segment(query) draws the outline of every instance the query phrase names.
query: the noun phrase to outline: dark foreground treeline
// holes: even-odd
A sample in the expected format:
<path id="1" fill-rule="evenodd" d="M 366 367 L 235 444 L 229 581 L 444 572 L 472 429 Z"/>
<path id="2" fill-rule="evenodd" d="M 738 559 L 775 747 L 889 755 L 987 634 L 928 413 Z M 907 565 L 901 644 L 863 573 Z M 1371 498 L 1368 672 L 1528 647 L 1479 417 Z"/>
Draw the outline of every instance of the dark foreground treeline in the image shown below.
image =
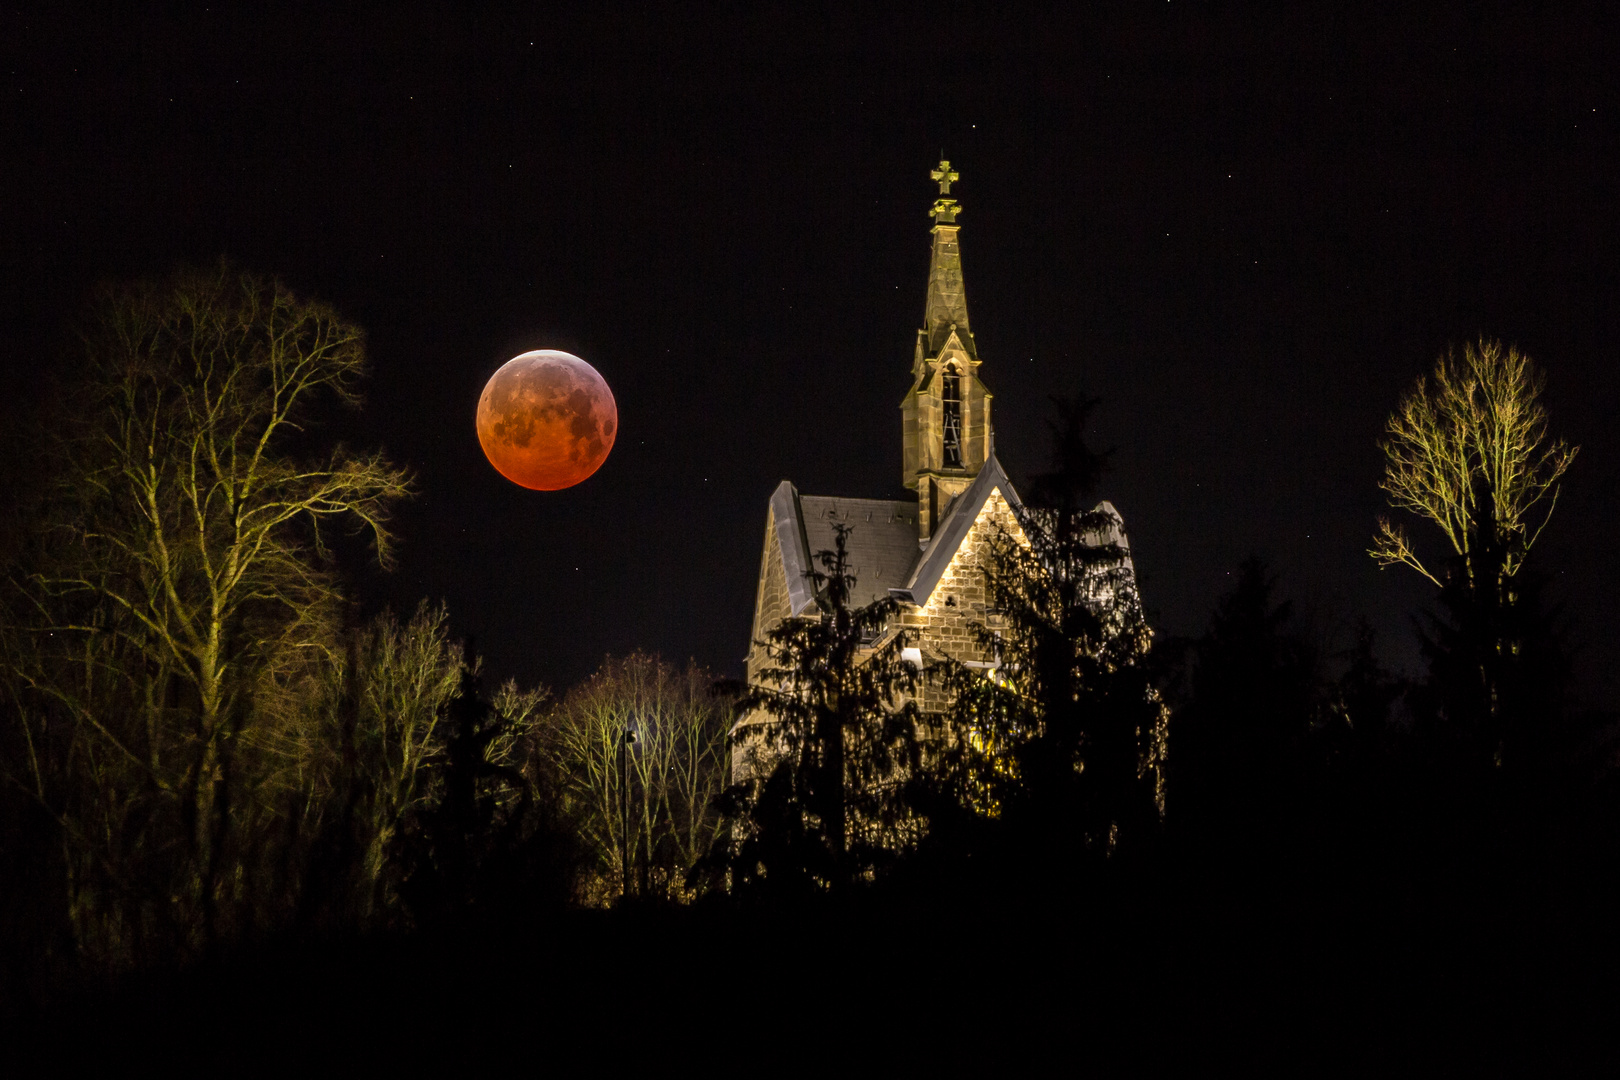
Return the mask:
<path id="1" fill-rule="evenodd" d="M 11 990 L 10 1013 L 49 1035 L 53 1057 L 106 1047 L 162 1052 L 179 1017 L 228 1050 L 300 1057 L 329 1041 L 388 1040 L 432 1017 L 411 1042 L 368 1049 L 377 1061 L 409 1060 L 420 1047 L 481 1057 L 533 1057 L 606 1042 L 630 1060 L 703 1046 L 814 1055 L 859 1029 L 859 1017 L 812 1022 L 817 1009 L 862 1010 L 881 1000 L 883 1040 L 926 1057 L 993 1047 L 1004 1062 L 1087 1038 L 1098 1052 L 1154 1061 L 1231 1055 L 1292 1069 L 1307 1061 L 1343 1069 L 1421 1063 L 1474 1070 L 1577 1061 L 1604 1041 L 1620 887 L 1620 797 L 1612 774 L 1613 718 L 1574 709 L 1551 683 L 1499 764 L 1495 745 L 1441 707 L 1447 664 L 1410 683 L 1381 671 L 1364 632 L 1341 654 L 1320 651 L 1315 633 L 1273 597 L 1262 566 L 1250 561 L 1200 637 L 1154 650 L 1172 727 L 1164 818 L 1108 851 L 1068 819 L 993 819 L 970 830 L 949 825 L 847 887 L 719 888 L 700 862 L 687 892 L 644 888 L 633 856 L 629 882 L 617 882 L 581 837 L 590 819 L 535 784 L 532 831 L 513 831 L 496 815 L 462 821 L 459 901 L 405 890 L 391 920 L 369 922 L 331 906 L 200 948 L 109 971 L 72 947 L 50 863 L 51 828 L 5 834 L 11 867 L 31 842 L 35 860 L 6 881 L 9 958 L 41 956 L 34 932 L 54 921 L 61 954 Z M 429 766 L 446 774 L 399 858 L 433 859 L 451 795 L 453 755 Z M 444 709 L 452 725 L 477 712 L 475 697 L 453 696 Z M 328 892 L 357 875 L 340 867 L 308 872 Z M 1411 1058 L 1412 1041 L 1439 1043 L 1439 1058 Z M 249 1033 L 267 1027 L 294 1032 L 286 1044 Z M 629 888 L 628 901 L 599 895 L 604 881 Z M 931 787 L 907 793 L 930 810 Z"/>
<path id="2" fill-rule="evenodd" d="M 882 1041 L 930 1030 L 935 1048 L 997 1042 L 1006 1056 L 1109 1025 L 1115 1038 L 1180 1022 L 1279 1061 L 1306 1042 L 1393 1062 L 1402 1032 L 1443 1029 L 1461 1014 L 1476 1051 L 1534 1054 L 1547 1015 L 1578 1035 L 1598 1005 L 1620 885 L 1615 718 L 1582 708 L 1569 691 L 1570 640 L 1546 609 L 1533 567 L 1483 525 L 1422 614 L 1428 671 L 1402 679 L 1381 668 L 1370 632 L 1336 643 L 1294 616 L 1252 560 L 1196 640 L 1154 640 L 1108 516 L 1090 507 L 1103 462 L 1084 445 L 1085 403 L 1061 408 L 1054 470 L 1027 483 L 1027 513 L 986 542 L 991 604 L 975 629 L 999 668 L 903 659 L 887 603 L 852 611 L 841 541 L 814 576 L 822 613 L 772 633 L 765 684 L 744 692 L 641 654 L 612 661 L 566 694 L 481 685 L 474 653 L 453 643 L 443 610 L 357 621 L 342 569 L 357 528 L 386 562 L 389 506 L 411 483 L 385 460 L 311 445 L 302 424 L 321 398 L 352 402 L 364 359 L 358 330 L 276 285 L 222 271 L 109 293 L 86 324 L 83 373 L 12 473 L 0 681 L 0 1004 L 11 1042 L 59 1058 L 100 1049 L 302 1053 L 333 1036 L 397 1059 L 422 1044 L 531 1057 L 568 1043 L 703 1057 L 766 1038 L 790 1055 L 859 1029 Z M 747 714 L 774 718 L 763 743 L 726 735 Z"/>

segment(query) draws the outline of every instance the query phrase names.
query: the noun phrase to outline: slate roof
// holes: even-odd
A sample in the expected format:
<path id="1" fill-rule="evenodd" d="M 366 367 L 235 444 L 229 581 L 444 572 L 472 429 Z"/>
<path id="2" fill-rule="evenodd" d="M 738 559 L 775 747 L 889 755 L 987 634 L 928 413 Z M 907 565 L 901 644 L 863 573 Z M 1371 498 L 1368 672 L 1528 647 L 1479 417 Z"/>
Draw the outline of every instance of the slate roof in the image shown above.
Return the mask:
<path id="1" fill-rule="evenodd" d="M 814 558 L 817 552 L 834 549 L 836 523 L 851 527 L 845 546 L 850 570 L 857 580 L 851 602 L 860 607 L 889 594 L 890 590 L 905 583 L 919 556 L 917 536 L 917 503 L 913 500 L 884 500 L 800 495 L 789 482 L 783 481 L 772 495 L 771 504 L 793 615 L 801 614 L 814 600 L 805 571 L 824 568 Z"/>
<path id="2" fill-rule="evenodd" d="M 800 495 L 790 482 L 782 480 L 771 498 L 771 507 L 780 545 L 793 615 L 799 615 L 815 601 L 805 571 L 812 567 L 823 569 L 814 554 L 833 549 L 836 522 L 851 526 L 846 546 L 850 570 L 857 580 L 851 602 L 860 607 L 886 596 L 911 604 L 925 605 L 993 491 L 999 490 L 1021 521 L 1028 513 L 993 451 L 971 485 L 951 503 L 926 547 L 918 548 L 917 503 L 911 500 L 883 500 Z M 1113 505 L 1105 500 L 1094 509 L 1107 512 L 1115 522 L 1092 542 L 1118 544 L 1124 549 L 1126 571 L 1134 572 L 1128 541 Z"/>
<path id="3" fill-rule="evenodd" d="M 1029 513 L 993 452 L 972 483 L 949 507 L 927 545 L 919 548 L 917 529 L 918 504 L 911 500 L 884 500 L 800 495 L 789 481 L 780 482 L 770 502 L 787 581 L 792 615 L 800 615 L 816 601 L 806 574 L 816 553 L 834 549 L 836 523 L 850 525 L 846 548 L 850 571 L 856 579 L 852 605 L 863 606 L 883 597 L 924 606 L 993 492 L 999 490 L 1017 517 L 1027 525 Z M 1125 571 L 1134 573 L 1129 544 L 1116 509 L 1105 500 L 1094 509 L 1106 512 L 1114 521 L 1090 542 L 1116 544 L 1124 549 Z"/>
<path id="4" fill-rule="evenodd" d="M 857 607 L 888 596 L 889 590 L 906 581 L 919 556 L 918 533 L 918 506 L 915 499 L 900 501 L 813 496 L 802 496 L 800 500 L 809 553 L 833 549 L 835 542 L 834 524 L 841 523 L 850 527 L 846 543 L 849 567 L 857 582 L 850 602 Z"/>
<path id="5" fill-rule="evenodd" d="M 801 516 L 799 495 L 792 484 L 784 479 L 776 488 L 770 500 L 771 514 L 781 553 L 792 615 L 797 616 L 813 601 L 813 594 L 805 574 L 810 567 L 810 555 Z"/>
<path id="6" fill-rule="evenodd" d="M 770 499 L 793 615 L 800 614 L 815 601 L 805 571 L 822 568 L 815 553 L 834 549 L 836 523 L 851 526 L 846 545 L 850 570 L 857 580 L 851 602 L 859 607 L 888 596 L 912 603 L 925 603 L 992 491 L 998 489 L 1017 512 L 1023 509 L 1016 492 L 993 453 L 970 487 L 952 502 L 926 548 L 918 547 L 918 504 L 913 500 L 884 500 L 801 495 L 787 480 L 780 483 Z"/>

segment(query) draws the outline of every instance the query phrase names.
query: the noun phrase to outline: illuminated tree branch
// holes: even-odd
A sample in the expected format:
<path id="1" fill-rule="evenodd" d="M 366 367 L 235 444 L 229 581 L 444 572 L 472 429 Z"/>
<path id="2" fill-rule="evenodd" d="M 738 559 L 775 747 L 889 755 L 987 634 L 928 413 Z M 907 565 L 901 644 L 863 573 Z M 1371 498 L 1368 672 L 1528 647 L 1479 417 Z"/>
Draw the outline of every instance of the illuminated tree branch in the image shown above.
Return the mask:
<path id="1" fill-rule="evenodd" d="M 237 745 L 270 745 L 283 671 L 309 671 L 294 658 L 330 650 L 339 595 L 323 530 L 340 521 L 371 540 L 380 564 L 391 564 L 390 507 L 412 490 L 407 475 L 378 455 L 358 456 L 339 449 L 315 461 L 299 460 L 292 447 L 321 397 L 354 406 L 366 366 L 363 333 L 324 305 L 299 298 L 280 284 L 223 268 L 107 291 L 81 337 L 87 367 L 59 436 L 57 475 L 36 559 L 11 582 L 27 616 L 26 645 L 10 653 L 13 683 L 63 715 L 73 736 L 60 746 L 59 776 L 82 770 L 102 825 L 76 832 L 123 848 L 113 862 L 142 847 L 144 831 L 168 819 L 185 823 L 186 870 L 164 891 L 209 919 L 219 885 L 219 858 L 236 816 L 259 812 L 230 796 Z M 140 768 L 140 782 L 112 782 L 118 761 Z M 138 814 L 126 812 L 143 799 L 155 800 Z"/>
<path id="2" fill-rule="evenodd" d="M 1392 506 L 1433 522 L 1472 576 L 1474 548 L 1483 541 L 1502 548 L 1501 578 L 1506 579 L 1517 573 L 1555 508 L 1560 481 L 1579 450 L 1563 440 L 1549 440 L 1546 413 L 1539 400 L 1545 379 L 1528 357 L 1495 341 L 1483 339 L 1439 358 L 1431 379 L 1420 378 L 1389 420 L 1386 439 L 1379 444 L 1386 458 L 1382 485 Z M 1406 564 L 1439 585 L 1438 577 L 1420 561 L 1404 531 L 1382 518 L 1370 554 L 1382 565 Z"/>

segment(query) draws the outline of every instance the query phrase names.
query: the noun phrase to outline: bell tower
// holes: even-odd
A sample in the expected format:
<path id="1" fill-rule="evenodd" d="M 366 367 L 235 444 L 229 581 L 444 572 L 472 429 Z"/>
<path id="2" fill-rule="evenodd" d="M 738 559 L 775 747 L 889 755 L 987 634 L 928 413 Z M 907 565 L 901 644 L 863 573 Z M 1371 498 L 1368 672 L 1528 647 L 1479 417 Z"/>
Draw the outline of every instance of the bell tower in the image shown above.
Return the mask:
<path id="1" fill-rule="evenodd" d="M 924 325 L 917 333 L 912 371 L 913 382 L 901 405 L 903 421 L 903 477 L 905 485 L 919 493 L 919 543 L 926 544 L 953 499 L 967 489 L 993 450 L 991 396 L 978 376 L 979 359 L 968 319 L 956 218 L 963 211 L 955 199 L 946 197 L 959 176 L 945 160 L 929 175 L 939 186 L 939 195 L 929 212 L 934 221 Z"/>

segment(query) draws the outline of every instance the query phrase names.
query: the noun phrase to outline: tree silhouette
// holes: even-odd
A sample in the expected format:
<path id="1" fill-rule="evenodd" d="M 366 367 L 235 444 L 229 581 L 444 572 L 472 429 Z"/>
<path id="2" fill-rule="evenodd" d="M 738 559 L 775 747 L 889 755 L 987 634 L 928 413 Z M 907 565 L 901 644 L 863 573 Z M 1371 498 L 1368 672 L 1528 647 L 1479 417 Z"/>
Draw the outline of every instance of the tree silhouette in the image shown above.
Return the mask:
<path id="1" fill-rule="evenodd" d="M 1473 571 L 1454 565 L 1437 597 L 1437 610 L 1427 613 L 1422 623 L 1422 648 L 1429 665 L 1429 685 L 1421 700 L 1453 751 L 1498 768 L 1511 763 L 1515 757 L 1542 753 L 1564 713 L 1569 661 L 1552 614 L 1542 599 L 1543 581 L 1535 571 L 1521 569 L 1510 576 L 1499 574 L 1503 549 L 1482 537 L 1457 561 L 1473 564 Z"/>
<path id="2" fill-rule="evenodd" d="M 763 715 L 743 750 L 753 758 L 753 779 L 730 789 L 725 805 L 734 824 L 723 848 L 733 887 L 742 892 L 802 893 L 841 889 L 876 872 L 910 841 L 914 824 L 900 795 L 900 782 L 916 767 L 917 673 L 901 656 L 905 638 L 894 624 L 898 603 L 886 598 L 856 609 L 849 606 L 855 579 L 848 568 L 847 541 L 851 526 L 835 525 L 834 550 L 817 552 L 822 569 L 807 572 L 818 602 L 810 617 L 785 620 L 762 643 L 770 657 L 760 683 L 747 691 L 741 707 Z"/>
<path id="3" fill-rule="evenodd" d="M 946 664 L 941 674 L 954 702 L 935 765 L 920 778 L 914 794 L 928 810 L 938 844 L 960 843 L 977 834 L 970 846 L 1006 846 L 1009 832 L 1048 851 L 1066 848 L 1113 854 L 1122 842 L 1144 842 L 1156 831 L 1162 805 L 1168 716 L 1154 687 L 1149 647 L 1151 641 L 1117 514 L 1106 504 L 1089 505 L 1107 458 L 1090 450 L 1084 432 L 1096 400 L 1057 401 L 1052 470 L 1034 478 L 1017 533 L 1003 529 L 994 534 L 987 578 L 994 615 L 975 627 L 980 645 L 1000 662 L 991 672 L 969 664 Z"/>
<path id="4" fill-rule="evenodd" d="M 523 730 L 535 721 L 530 706 L 508 686 L 496 698 L 509 706 L 506 712 L 481 696 L 473 644 L 467 641 L 456 694 L 441 706 L 442 749 L 427 763 L 434 773 L 435 799 L 420 813 L 417 834 L 409 839 L 411 868 L 400 889 L 419 921 L 433 922 L 499 913 L 514 904 L 558 899 L 574 853 L 556 834 L 558 823 L 538 801 L 536 786 L 523 772 L 514 751 L 529 738 Z M 527 895 L 538 887 L 542 895 Z"/>
<path id="5" fill-rule="evenodd" d="M 1190 695 L 1177 711 L 1171 815 L 1181 833 L 1228 850 L 1262 850 L 1299 810 L 1301 744 L 1324 710 L 1318 657 L 1294 621 L 1290 603 L 1273 601 L 1274 584 L 1262 561 L 1252 557 L 1239 566 L 1237 583 L 1219 602 L 1206 633 L 1193 644 Z"/>

